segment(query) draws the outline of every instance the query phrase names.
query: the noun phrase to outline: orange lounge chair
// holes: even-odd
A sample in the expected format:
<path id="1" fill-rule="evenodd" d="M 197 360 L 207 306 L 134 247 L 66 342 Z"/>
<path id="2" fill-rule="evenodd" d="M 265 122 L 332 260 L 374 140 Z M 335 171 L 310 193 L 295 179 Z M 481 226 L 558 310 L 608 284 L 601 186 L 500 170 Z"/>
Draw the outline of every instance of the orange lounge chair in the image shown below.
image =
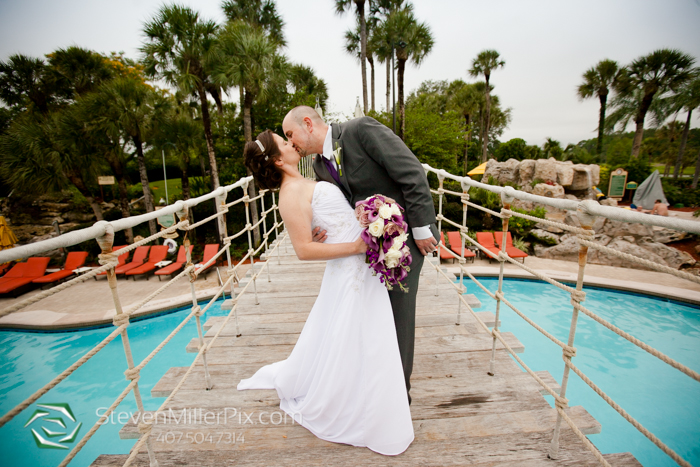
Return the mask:
<path id="1" fill-rule="evenodd" d="M 440 232 L 440 260 L 447 259 L 451 259 L 453 263 L 456 257 L 449 252 L 445 242 L 444 232 Z"/>
<path id="2" fill-rule="evenodd" d="M 145 261 L 148 255 L 149 249 L 150 251 L 150 246 L 140 246 L 135 249 L 133 256 L 132 261 L 129 263 L 124 264 L 115 268 L 115 274 L 117 275 L 124 274 L 129 271 L 133 269 L 142 265 Z"/>
<path id="3" fill-rule="evenodd" d="M 506 240 L 506 253 L 512 258 L 522 258 L 524 264 L 524 259 L 529 255 L 519 249 L 514 247 L 513 244 L 511 233 L 507 231 Z M 497 243 L 502 246 L 503 232 L 496 232 L 494 233 Z"/>
<path id="4" fill-rule="evenodd" d="M 2 278 L 0 278 L 0 294 L 8 294 L 15 297 L 28 290 L 33 280 L 43 276 L 50 260 L 48 257 L 34 257 L 29 259 L 24 263 L 18 263 Z"/>
<path id="5" fill-rule="evenodd" d="M 134 281 L 138 275 L 145 275 L 148 280 L 148 275 L 156 269 L 156 264 L 162 261 L 164 261 L 167 256 L 168 250 L 168 246 L 162 245 L 156 245 L 151 247 L 148 262 L 141 265 L 126 272 L 126 276 L 134 276 Z"/>
<path id="6" fill-rule="evenodd" d="M 63 269 L 53 273 L 33 280 L 32 282 L 38 284 L 43 284 L 54 283 L 70 276 L 73 274 L 73 270 L 77 269 L 83 266 L 87 258 L 88 254 L 87 252 L 69 252 Z"/>
<path id="7" fill-rule="evenodd" d="M 180 270 L 187 261 L 186 256 L 187 252 L 183 244 L 179 249 L 178 255 L 176 260 L 174 263 L 162 268 L 155 272 L 155 275 L 159 276 L 160 281 L 160 276 L 167 275 L 171 275 L 175 273 Z M 194 246 L 195 245 L 190 245 L 190 255 Z"/>
<path id="8" fill-rule="evenodd" d="M 461 256 L 462 248 L 462 241 L 461 237 L 460 232 L 456 231 L 447 232 L 447 236 L 450 243 L 450 249 L 457 254 Z M 473 251 L 467 248 L 465 243 L 464 252 L 464 258 L 471 258 L 472 262 L 473 262 L 476 255 Z"/>
<path id="9" fill-rule="evenodd" d="M 203 265 L 209 261 L 213 257 L 218 253 L 219 249 L 219 244 L 206 244 L 204 249 L 202 262 L 196 265 L 197 269 L 197 274 L 199 275 L 207 271 L 210 267 L 215 265 L 216 261 L 209 266 L 203 269 L 201 269 Z"/>
<path id="10" fill-rule="evenodd" d="M 12 264 L 12 262 L 8 262 L 1 265 L 0 266 L 0 277 L 8 271 L 9 271 L 10 268 Z"/>
<path id="11" fill-rule="evenodd" d="M 126 261 L 129 255 L 129 253 L 128 253 L 118 256 L 118 263 L 115 269 L 120 267 L 127 263 L 126 262 Z M 125 247 L 128 245 L 121 245 L 119 246 L 114 246 L 112 250 L 113 251 L 115 251 Z M 97 280 L 97 276 L 100 276 L 108 274 L 105 270 L 104 272 L 99 273 L 95 276 L 94 276 L 96 281 Z"/>
<path id="12" fill-rule="evenodd" d="M 483 247 L 490 252 L 493 253 L 494 257 L 486 253 L 485 253 L 489 260 L 490 263 L 493 258 L 498 256 L 499 249 L 495 246 L 493 234 L 492 232 L 476 232 L 477 242 Z"/>

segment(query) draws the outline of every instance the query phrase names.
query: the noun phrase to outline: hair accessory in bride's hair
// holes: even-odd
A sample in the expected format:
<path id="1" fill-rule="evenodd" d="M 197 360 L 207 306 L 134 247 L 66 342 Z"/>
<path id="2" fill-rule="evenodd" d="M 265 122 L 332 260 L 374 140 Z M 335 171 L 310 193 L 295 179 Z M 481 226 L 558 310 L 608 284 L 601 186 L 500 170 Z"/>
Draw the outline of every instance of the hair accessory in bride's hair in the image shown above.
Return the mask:
<path id="1" fill-rule="evenodd" d="M 255 141 L 263 154 L 264 154 L 265 150 L 264 146 L 263 145 L 260 141 L 256 139 Z M 268 156 L 266 154 L 264 160 L 266 161 L 268 160 Z"/>

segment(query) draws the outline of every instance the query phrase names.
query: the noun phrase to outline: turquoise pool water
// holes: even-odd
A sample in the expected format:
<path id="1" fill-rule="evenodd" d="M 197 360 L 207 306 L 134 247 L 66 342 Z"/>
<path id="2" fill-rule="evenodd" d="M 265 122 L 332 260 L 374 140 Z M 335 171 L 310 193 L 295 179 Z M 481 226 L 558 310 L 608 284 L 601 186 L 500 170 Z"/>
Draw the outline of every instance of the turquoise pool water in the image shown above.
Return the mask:
<path id="1" fill-rule="evenodd" d="M 638 421 L 693 465 L 700 465 L 700 384 L 652 356 L 583 315 L 579 314 L 575 343 L 578 355 L 572 360 L 591 379 Z M 587 293 L 585 306 L 617 326 L 696 371 L 700 371 L 700 308 L 674 301 L 603 289 L 583 287 Z M 631 451 L 644 466 L 675 466 L 674 462 L 612 409 L 572 371 L 566 396 L 572 405 L 583 405 L 602 425 L 602 433 L 588 437 L 604 453 Z M 503 288 L 505 297 L 537 323 L 562 341 L 567 342 L 572 312 L 569 295 L 561 290 L 539 281 L 506 279 Z M 501 306 L 501 330 L 513 332 L 526 348 L 519 356 L 534 371 L 548 370 L 560 383 L 563 373 L 562 350 L 534 329 L 507 306 Z M 495 311 L 495 302 L 468 278 L 464 281 L 468 293 L 475 294 L 482 302 L 482 310 Z M 498 278 L 481 278 L 481 282 L 492 292 L 497 290 Z"/>
<path id="2" fill-rule="evenodd" d="M 101 407 L 108 408 L 128 383 L 123 374 L 127 366 L 121 338 L 117 337 L 83 366 L 0 429 L 0 451 L 3 457 L 0 464 L 4 466 L 47 466 L 58 465 L 70 450 L 38 448 L 30 429 L 35 428 L 47 439 L 55 442 L 57 438 L 47 438 L 39 427 L 52 424 L 35 422 L 24 428 L 38 404 L 68 403 L 76 419 L 76 424 L 64 418 L 69 432 L 80 422 L 79 441 L 100 417 L 96 412 Z M 108 335 L 114 328 L 110 327 L 81 331 L 53 333 L 23 332 L 0 330 L 0 411 L 3 415 L 59 374 Z M 151 389 L 171 366 L 189 366 L 196 354 L 186 353 L 185 348 L 191 339 L 197 336 L 196 323 L 194 317 L 141 372 L 139 385 L 146 410 L 156 410 L 163 402 L 164 398 L 150 398 Z M 135 362 L 141 362 L 191 311 L 188 307 L 152 318 L 132 322 L 128 328 L 130 342 Z M 70 463 L 71 467 L 88 467 L 99 454 L 127 454 L 137 440 L 119 440 L 120 423 L 103 425 Z M 136 412 L 135 398 L 131 392 L 116 410 L 120 412 Z M 225 315 L 218 302 L 207 312 L 206 317 Z M 54 431 L 67 431 L 54 424 Z M 78 441 L 68 445 L 72 449 Z"/>

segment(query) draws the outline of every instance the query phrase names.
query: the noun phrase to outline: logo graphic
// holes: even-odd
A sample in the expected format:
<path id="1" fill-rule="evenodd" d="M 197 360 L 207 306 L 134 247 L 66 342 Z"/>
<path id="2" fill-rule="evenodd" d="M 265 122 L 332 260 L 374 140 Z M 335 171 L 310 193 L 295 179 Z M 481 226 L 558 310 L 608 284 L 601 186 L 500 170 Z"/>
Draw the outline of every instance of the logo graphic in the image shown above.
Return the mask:
<path id="1" fill-rule="evenodd" d="M 82 424 L 81 422 L 76 425 L 69 434 L 67 431 L 67 426 L 64 417 L 75 423 L 76 419 L 68 403 L 52 403 L 50 404 L 37 404 L 38 408 L 26 423 L 25 428 L 35 421 L 40 419 L 44 422 L 48 422 L 58 425 L 61 429 L 51 426 L 54 430 L 41 425 L 41 429 L 47 438 L 51 438 L 62 437 L 55 442 L 50 441 L 42 436 L 39 431 L 32 428 L 31 431 L 38 447 L 44 449 L 70 449 L 65 444 L 73 443 L 76 439 Z M 51 412 L 57 412 L 57 415 Z"/>

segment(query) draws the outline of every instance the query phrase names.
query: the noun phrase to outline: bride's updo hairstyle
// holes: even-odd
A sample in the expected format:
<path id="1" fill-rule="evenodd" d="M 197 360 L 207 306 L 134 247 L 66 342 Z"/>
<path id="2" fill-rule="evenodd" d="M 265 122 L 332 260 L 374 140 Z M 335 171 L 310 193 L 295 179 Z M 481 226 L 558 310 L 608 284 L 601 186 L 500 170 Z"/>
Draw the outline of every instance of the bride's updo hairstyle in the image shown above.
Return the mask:
<path id="1" fill-rule="evenodd" d="M 276 189 L 280 187 L 282 179 L 282 173 L 275 164 L 275 162 L 281 154 L 278 146 L 273 137 L 274 133 L 268 129 L 259 134 L 256 140 L 246 143 L 244 150 L 244 163 L 251 172 L 259 186 L 263 189 Z"/>

